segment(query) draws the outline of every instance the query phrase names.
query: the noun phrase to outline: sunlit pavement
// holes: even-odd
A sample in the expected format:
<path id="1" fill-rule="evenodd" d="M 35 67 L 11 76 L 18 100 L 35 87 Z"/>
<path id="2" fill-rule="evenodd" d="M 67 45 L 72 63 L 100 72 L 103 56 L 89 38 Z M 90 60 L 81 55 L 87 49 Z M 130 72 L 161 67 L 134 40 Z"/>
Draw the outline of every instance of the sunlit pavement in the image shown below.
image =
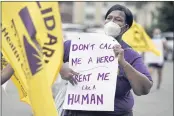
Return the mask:
<path id="1" fill-rule="evenodd" d="M 135 96 L 135 97 L 134 116 L 173 116 L 173 62 L 168 62 L 164 65 L 163 74 L 163 79 L 162 84 L 160 90 L 157 90 L 156 88 L 157 82 L 157 80 L 156 71 L 155 74 L 151 76 L 153 76 L 153 80 L 154 82 L 153 87 L 151 91 L 148 95 L 144 96 Z"/>

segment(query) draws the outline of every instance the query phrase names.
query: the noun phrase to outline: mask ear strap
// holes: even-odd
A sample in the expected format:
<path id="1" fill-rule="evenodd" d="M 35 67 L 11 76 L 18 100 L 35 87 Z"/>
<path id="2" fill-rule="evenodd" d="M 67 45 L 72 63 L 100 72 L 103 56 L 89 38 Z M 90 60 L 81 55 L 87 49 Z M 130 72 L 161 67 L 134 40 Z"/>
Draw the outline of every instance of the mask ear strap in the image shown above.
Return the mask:
<path id="1" fill-rule="evenodd" d="M 126 24 L 125 25 L 121 27 L 121 33 L 125 33 L 129 28 L 129 26 L 130 25 Z M 123 31 L 124 26 L 126 29 L 126 31 Z"/>
<path id="2" fill-rule="evenodd" d="M 119 35 L 123 34 L 124 33 L 123 28 L 126 27 L 127 24 L 121 27 L 121 31 Z"/>

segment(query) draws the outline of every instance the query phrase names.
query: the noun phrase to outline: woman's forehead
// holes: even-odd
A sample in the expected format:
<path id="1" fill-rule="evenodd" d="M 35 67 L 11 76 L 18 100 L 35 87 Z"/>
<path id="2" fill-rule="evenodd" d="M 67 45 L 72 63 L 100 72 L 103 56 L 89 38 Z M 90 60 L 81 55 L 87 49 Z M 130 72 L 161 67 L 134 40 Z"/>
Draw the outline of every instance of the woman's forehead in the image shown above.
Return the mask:
<path id="1" fill-rule="evenodd" d="M 124 11 L 116 10 L 112 11 L 108 16 L 119 17 L 125 19 L 125 15 Z"/>

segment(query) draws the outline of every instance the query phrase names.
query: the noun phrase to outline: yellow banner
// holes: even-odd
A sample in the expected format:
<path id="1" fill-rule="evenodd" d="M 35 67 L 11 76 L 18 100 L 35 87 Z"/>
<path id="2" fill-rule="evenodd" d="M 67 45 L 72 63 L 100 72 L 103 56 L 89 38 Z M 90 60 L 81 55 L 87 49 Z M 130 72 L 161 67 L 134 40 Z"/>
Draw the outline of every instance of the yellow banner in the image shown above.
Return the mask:
<path id="1" fill-rule="evenodd" d="M 160 51 L 159 50 L 158 51 L 156 47 L 149 36 L 147 34 L 142 26 L 134 21 L 132 26 L 123 36 L 123 40 L 128 44 L 135 50 L 141 52 L 143 52 L 150 51 L 159 56 L 160 55 Z"/>
<path id="2" fill-rule="evenodd" d="M 27 94 L 25 95 L 21 91 L 23 90 L 19 87 L 19 83 L 15 83 L 18 85 L 17 87 L 21 94 L 20 95 L 21 99 L 29 97 L 29 101 L 25 100 L 24 101 L 30 104 L 33 110 L 35 116 L 57 116 L 57 112 L 55 106 L 51 90 L 51 86 L 56 78 L 61 66 L 62 61 L 63 57 L 63 41 L 61 27 L 61 21 L 59 12 L 58 3 L 56 2 L 2 2 L 2 30 L 1 28 L 2 34 L 2 51 L 5 58 L 9 59 L 9 63 L 11 64 L 15 71 L 16 76 L 19 79 L 12 79 L 15 80 L 20 80 L 20 84 Z"/>

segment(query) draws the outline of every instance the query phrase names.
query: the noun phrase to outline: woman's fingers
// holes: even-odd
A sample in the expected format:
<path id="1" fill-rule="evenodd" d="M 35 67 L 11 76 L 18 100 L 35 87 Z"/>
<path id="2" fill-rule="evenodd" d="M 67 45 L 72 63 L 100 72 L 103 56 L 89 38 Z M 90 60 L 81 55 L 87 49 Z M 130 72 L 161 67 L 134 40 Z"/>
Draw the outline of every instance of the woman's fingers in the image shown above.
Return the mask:
<path id="1" fill-rule="evenodd" d="M 69 79 L 70 83 L 74 86 L 76 84 L 77 86 L 77 80 L 73 77 L 78 76 L 78 73 L 73 71 L 70 73 Z"/>
<path id="2" fill-rule="evenodd" d="M 116 56 L 117 58 L 120 53 L 122 55 L 124 51 L 121 46 L 122 45 L 115 45 L 113 48 L 115 54 L 115 58 Z"/>
<path id="3" fill-rule="evenodd" d="M 73 86 L 76 84 L 77 84 L 77 79 L 76 81 L 75 76 L 78 76 L 80 74 L 76 72 L 69 68 L 65 68 L 65 67 L 61 69 L 60 72 L 62 79 L 69 81 Z"/>
<path id="4" fill-rule="evenodd" d="M 76 76 L 80 74 L 76 72 L 72 70 L 71 69 L 71 73 Z"/>
<path id="5" fill-rule="evenodd" d="M 74 82 L 73 83 L 77 85 L 77 80 L 73 77 L 70 79 Z"/>
<path id="6" fill-rule="evenodd" d="M 77 83 L 76 79 L 72 77 L 72 78 L 69 79 L 69 81 L 73 86 L 76 85 L 77 85 Z"/>
<path id="7" fill-rule="evenodd" d="M 116 49 L 121 48 L 121 45 L 115 45 L 114 44 L 113 49 Z"/>
<path id="8" fill-rule="evenodd" d="M 118 56 L 120 52 L 119 53 L 120 49 L 116 49 L 118 48 L 112 50 L 114 51 L 116 58 Z"/>
<path id="9" fill-rule="evenodd" d="M 74 87 L 74 83 L 73 80 L 70 79 L 69 81 Z"/>

